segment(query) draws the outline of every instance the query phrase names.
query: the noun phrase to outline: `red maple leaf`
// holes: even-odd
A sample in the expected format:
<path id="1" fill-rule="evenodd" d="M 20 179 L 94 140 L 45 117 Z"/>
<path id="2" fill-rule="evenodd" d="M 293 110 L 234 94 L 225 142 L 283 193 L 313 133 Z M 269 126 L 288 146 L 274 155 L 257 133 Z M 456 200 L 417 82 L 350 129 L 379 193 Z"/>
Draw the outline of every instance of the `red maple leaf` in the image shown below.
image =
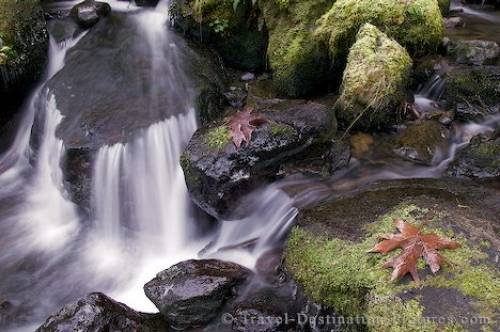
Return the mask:
<path id="1" fill-rule="evenodd" d="M 231 139 L 238 150 L 243 142 L 249 143 L 251 140 L 252 133 L 255 128 L 267 122 L 267 121 L 262 115 L 253 113 L 253 108 L 247 107 L 242 111 L 238 111 L 227 120 L 230 131 Z"/>
<path id="2" fill-rule="evenodd" d="M 459 243 L 440 237 L 434 233 L 425 234 L 421 234 L 420 229 L 415 226 L 400 220 L 395 220 L 395 225 L 400 232 L 399 234 L 388 234 L 381 236 L 381 241 L 373 248 L 368 252 L 377 252 L 386 254 L 397 248 L 403 249 L 401 254 L 385 262 L 383 266 L 387 268 L 394 268 L 391 277 L 391 281 L 402 278 L 409 272 L 415 282 L 420 283 L 416 265 L 420 257 L 424 258 L 434 274 L 440 269 L 441 265 L 445 260 L 443 256 L 437 251 L 440 249 L 455 249 L 459 247 Z"/>

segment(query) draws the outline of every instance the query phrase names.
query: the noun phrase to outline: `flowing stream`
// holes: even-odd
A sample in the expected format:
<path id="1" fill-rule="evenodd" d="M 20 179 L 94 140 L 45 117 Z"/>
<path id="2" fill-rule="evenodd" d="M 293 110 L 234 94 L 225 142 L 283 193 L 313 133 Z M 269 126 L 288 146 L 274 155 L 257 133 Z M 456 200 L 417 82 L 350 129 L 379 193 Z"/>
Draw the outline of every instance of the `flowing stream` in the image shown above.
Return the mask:
<path id="1" fill-rule="evenodd" d="M 151 48 L 152 86 L 167 86 L 177 98 L 172 105 L 183 105 L 177 114 L 137 132 L 128 142 L 100 147 L 93 164 L 90 222 L 84 221 L 65 191 L 61 163 L 65 156 L 64 144 L 55 134 L 62 117 L 57 108 L 57 99 L 44 84 L 63 67 L 66 51 L 78 43 L 83 35 L 57 44 L 51 37 L 47 72 L 42 83 L 33 91 L 24 108 L 24 115 L 13 143 L 0 157 L 0 293 L 20 308 L 19 319 L 23 331 L 32 331 L 51 313 L 65 303 L 93 291 L 102 291 L 138 310 L 155 312 L 157 308 L 143 295 L 142 286 L 158 272 L 182 260 L 203 257 L 215 257 L 234 261 L 253 269 L 262 254 L 280 244 L 296 217 L 298 209 L 330 194 L 347 192 L 377 180 L 440 176 L 454 157 L 456 150 L 466 145 L 473 135 L 494 130 L 500 123 L 500 116 L 488 118 L 481 124 L 467 124 L 456 128 L 454 137 L 448 149 L 437 155 L 432 167 L 417 166 L 407 163 L 377 167 L 372 163 L 354 160 L 347 169 L 328 181 L 293 180 L 276 183 L 249 195 L 244 202 L 253 212 L 244 218 L 228 221 L 219 221 L 215 229 L 201 227 L 206 221 L 197 214 L 188 196 L 183 173 L 178 161 L 185 145 L 197 127 L 197 113 L 190 103 L 193 93 L 190 82 L 183 73 L 182 57 L 165 57 L 165 46 L 175 53 L 176 46 L 169 37 L 166 2 L 161 2 L 155 10 L 141 10 L 134 18 Z M 441 77 L 436 77 L 416 95 L 417 104 L 431 109 L 440 96 L 443 84 Z M 151 90 L 148 96 L 152 109 L 160 107 L 159 91 Z M 293 197 L 286 194 L 286 187 L 307 184 L 307 188 Z M 134 6 L 112 2 L 113 10 L 138 11 Z"/>

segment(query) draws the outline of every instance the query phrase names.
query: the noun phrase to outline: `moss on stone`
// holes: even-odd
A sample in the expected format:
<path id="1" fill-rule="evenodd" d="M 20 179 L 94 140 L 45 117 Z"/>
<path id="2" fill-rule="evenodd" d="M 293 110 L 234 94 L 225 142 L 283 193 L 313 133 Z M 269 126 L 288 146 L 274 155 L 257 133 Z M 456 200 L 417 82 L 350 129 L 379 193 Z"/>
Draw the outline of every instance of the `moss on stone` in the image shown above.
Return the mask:
<path id="1" fill-rule="evenodd" d="M 465 329 L 461 325 L 451 324 L 438 326 L 436 322 L 424 319 L 424 307 L 418 298 L 403 299 L 401 295 L 419 289 L 413 281 L 390 283 L 391 270 L 382 268 L 381 263 L 399 253 L 397 251 L 384 255 L 367 253 L 377 242 L 381 233 L 394 233 L 393 219 L 401 218 L 416 225 L 421 224 L 424 232 L 434 232 L 443 236 L 451 237 L 463 245 L 457 250 L 442 250 L 441 252 L 451 264 L 443 266 L 436 276 L 428 275 L 422 280 L 422 287 L 438 287 L 454 289 L 464 295 L 472 298 L 479 312 L 490 315 L 489 326 L 495 326 L 494 314 L 500 303 L 500 281 L 498 271 L 483 261 L 488 257 L 480 248 L 473 245 L 461 234 L 455 235 L 451 229 L 442 225 L 443 215 L 437 214 L 430 221 L 426 218 L 428 211 L 417 206 L 403 203 L 375 221 L 364 226 L 364 237 L 358 242 L 317 235 L 298 227 L 294 228 L 287 244 L 285 265 L 296 280 L 304 287 L 306 294 L 314 300 L 334 308 L 344 315 L 362 315 L 369 331 L 385 332 L 390 331 L 460 331 Z"/>
<path id="2" fill-rule="evenodd" d="M 345 122 L 351 124 L 355 123 L 357 127 L 364 128 L 381 127 L 393 124 L 397 121 L 398 110 L 402 107 L 410 69 L 412 65 L 412 61 L 405 49 L 371 24 L 366 24 L 360 29 L 355 43 L 350 50 L 347 65 L 344 74 L 340 97 L 337 103 L 338 117 Z"/>
<path id="3" fill-rule="evenodd" d="M 319 27 L 316 33 L 328 42 L 330 51 L 335 61 L 343 59 L 353 42 L 357 31 L 363 24 L 368 22 L 375 25 L 409 50 L 411 54 L 418 55 L 437 50 L 443 36 L 443 19 L 438 4 L 436 0 L 411 0 L 407 1 L 391 0 L 338 0 L 332 7 L 319 21 Z"/>
<path id="4" fill-rule="evenodd" d="M 30 25 L 33 16 L 39 15 L 40 9 L 38 1 L 34 0 L 0 0 L 0 39 L 3 41 L 4 45 L 0 47 L 0 64 L 15 59 L 21 50 L 21 45 L 18 45 L 18 35 L 25 33 L 26 27 Z"/>
<path id="5" fill-rule="evenodd" d="M 221 125 L 214 128 L 210 128 L 206 134 L 206 143 L 210 149 L 220 150 L 228 144 L 230 140 L 230 132 L 229 128 L 225 125 Z"/>
<path id="6" fill-rule="evenodd" d="M 328 51 L 325 45 L 313 36 L 316 20 L 331 7 L 334 0 L 288 0 L 285 6 L 276 5 L 276 0 L 262 0 L 258 2 L 262 10 L 267 28 L 269 31 L 268 58 L 270 66 L 273 71 L 273 78 L 276 86 L 280 93 L 292 97 L 298 97 L 312 94 L 326 87 L 326 83 L 328 79 L 329 63 Z"/>
<path id="7" fill-rule="evenodd" d="M 444 16 L 449 14 L 451 4 L 451 0 L 438 0 L 438 4 L 442 14 Z"/>
<path id="8" fill-rule="evenodd" d="M 271 132 L 273 136 L 280 136 L 278 137 L 284 136 L 293 135 L 294 131 L 295 130 L 291 127 L 287 125 L 274 122 L 271 122 L 270 125 Z"/>

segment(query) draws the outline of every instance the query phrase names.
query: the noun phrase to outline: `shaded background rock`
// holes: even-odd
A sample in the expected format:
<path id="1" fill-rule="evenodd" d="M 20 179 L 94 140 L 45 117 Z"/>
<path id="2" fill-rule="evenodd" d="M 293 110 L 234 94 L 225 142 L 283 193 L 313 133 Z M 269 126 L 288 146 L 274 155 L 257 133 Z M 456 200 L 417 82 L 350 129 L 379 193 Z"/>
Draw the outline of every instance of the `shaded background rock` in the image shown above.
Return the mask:
<path id="1" fill-rule="evenodd" d="M 100 18 L 108 16 L 111 11 L 111 7 L 108 3 L 92 0 L 86 0 L 78 4 L 73 7 L 70 12 L 70 15 L 80 27 L 85 29 L 89 28 L 93 26 L 98 22 Z"/>
<path id="2" fill-rule="evenodd" d="M 9 48 L 8 54 L 0 53 L 0 99 L 2 103 L 0 115 L 0 127 L 16 113 L 35 82 L 41 77 L 47 60 L 48 38 L 44 16 L 38 1 L 34 0 L 19 1 L 5 0 L 0 3 L 0 37 L 5 47 Z"/>
<path id="3" fill-rule="evenodd" d="M 448 172 L 452 176 L 476 178 L 493 177 L 500 177 L 500 138 L 484 141 L 480 136 L 476 136 L 471 140 L 470 144 L 457 153 L 455 159 L 450 166 Z"/>

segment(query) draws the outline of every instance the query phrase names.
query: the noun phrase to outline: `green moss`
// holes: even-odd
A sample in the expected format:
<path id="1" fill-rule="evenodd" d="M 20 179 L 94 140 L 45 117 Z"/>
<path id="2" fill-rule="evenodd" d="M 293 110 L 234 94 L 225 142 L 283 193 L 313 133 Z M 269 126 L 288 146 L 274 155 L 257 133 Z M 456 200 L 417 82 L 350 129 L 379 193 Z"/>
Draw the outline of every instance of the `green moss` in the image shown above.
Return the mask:
<path id="1" fill-rule="evenodd" d="M 269 31 L 268 57 L 270 66 L 273 71 L 273 78 L 280 93 L 293 97 L 298 97 L 314 93 L 325 87 L 325 83 L 328 79 L 329 63 L 328 52 L 324 44 L 314 38 L 313 33 L 316 21 L 332 4 L 334 0 L 288 0 L 286 10 L 281 6 L 277 6 L 275 0 L 260 0 L 259 4 L 262 9 L 266 25 Z"/>
<path id="2" fill-rule="evenodd" d="M 294 133 L 294 129 L 291 127 L 287 125 L 271 122 L 270 125 L 271 132 L 273 136 L 280 136 L 278 137 L 284 136 L 288 136 L 293 134 Z"/>
<path id="3" fill-rule="evenodd" d="M 441 11 L 442 15 L 448 15 L 450 10 L 451 0 L 438 0 L 438 4 Z"/>
<path id="4" fill-rule="evenodd" d="M 209 129 L 206 135 L 206 143 L 210 149 L 219 150 L 225 147 L 229 143 L 230 139 L 230 130 L 226 125 L 222 125 L 217 127 Z"/>
<path id="5" fill-rule="evenodd" d="M 417 287 L 413 281 L 408 283 L 399 282 L 391 284 L 390 279 L 391 270 L 381 268 L 382 262 L 398 254 L 397 250 L 387 255 L 370 254 L 366 252 L 377 243 L 380 234 L 395 232 L 393 220 L 400 218 L 417 225 L 421 223 L 428 211 L 413 205 L 402 204 L 380 218 L 376 222 L 368 224 L 364 227 L 364 235 L 361 242 L 355 242 L 334 238 L 330 238 L 314 235 L 308 231 L 300 228 L 294 228 L 287 245 L 285 265 L 297 282 L 303 285 L 306 294 L 314 300 L 334 308 L 344 315 L 363 315 L 369 331 L 385 332 L 390 331 L 461 331 L 462 327 L 457 325 L 437 326 L 434 322 L 423 319 L 423 308 L 418 299 L 402 300 L 398 295 Z M 470 245 L 464 237 L 454 235 L 451 229 L 444 227 L 441 221 L 444 215 L 437 214 L 432 220 L 427 220 L 423 226 L 423 232 L 434 232 L 443 236 L 451 237 L 462 244 L 461 248 L 454 250 L 442 250 L 441 252 L 452 265 L 445 265 L 436 276 L 428 275 L 422 282 L 422 286 L 453 288 L 473 298 L 479 311 L 491 315 L 500 304 L 500 283 L 498 271 L 487 265 L 482 263 L 487 256 L 480 250 Z"/>
<path id="6" fill-rule="evenodd" d="M 459 102 L 471 101 L 470 102 L 478 101 L 489 105 L 493 105 L 500 102 L 500 82 L 496 74 L 492 74 L 487 70 L 473 70 L 469 71 L 466 71 L 454 73 L 447 79 L 445 97 L 452 100 L 456 100 Z"/>
<path id="7" fill-rule="evenodd" d="M 325 39 L 329 44 L 330 51 L 334 58 L 341 61 L 354 41 L 356 33 L 363 24 L 368 22 L 374 24 L 409 50 L 413 54 L 417 55 L 437 50 L 443 36 L 443 20 L 436 0 L 411 0 L 407 1 L 391 0 L 338 0 L 332 7 L 319 21 L 319 27 L 316 32 L 320 37 Z"/>
<path id="8" fill-rule="evenodd" d="M 397 112 L 400 108 L 405 97 L 405 87 L 408 81 L 408 77 L 412 64 L 412 60 L 404 48 L 381 32 L 374 25 L 366 24 L 360 29 L 355 43 L 350 50 L 347 66 L 344 72 L 341 95 L 338 101 L 339 118 L 348 123 L 356 123 L 358 127 L 368 128 L 372 127 L 387 126 L 396 122 L 398 114 Z"/>

